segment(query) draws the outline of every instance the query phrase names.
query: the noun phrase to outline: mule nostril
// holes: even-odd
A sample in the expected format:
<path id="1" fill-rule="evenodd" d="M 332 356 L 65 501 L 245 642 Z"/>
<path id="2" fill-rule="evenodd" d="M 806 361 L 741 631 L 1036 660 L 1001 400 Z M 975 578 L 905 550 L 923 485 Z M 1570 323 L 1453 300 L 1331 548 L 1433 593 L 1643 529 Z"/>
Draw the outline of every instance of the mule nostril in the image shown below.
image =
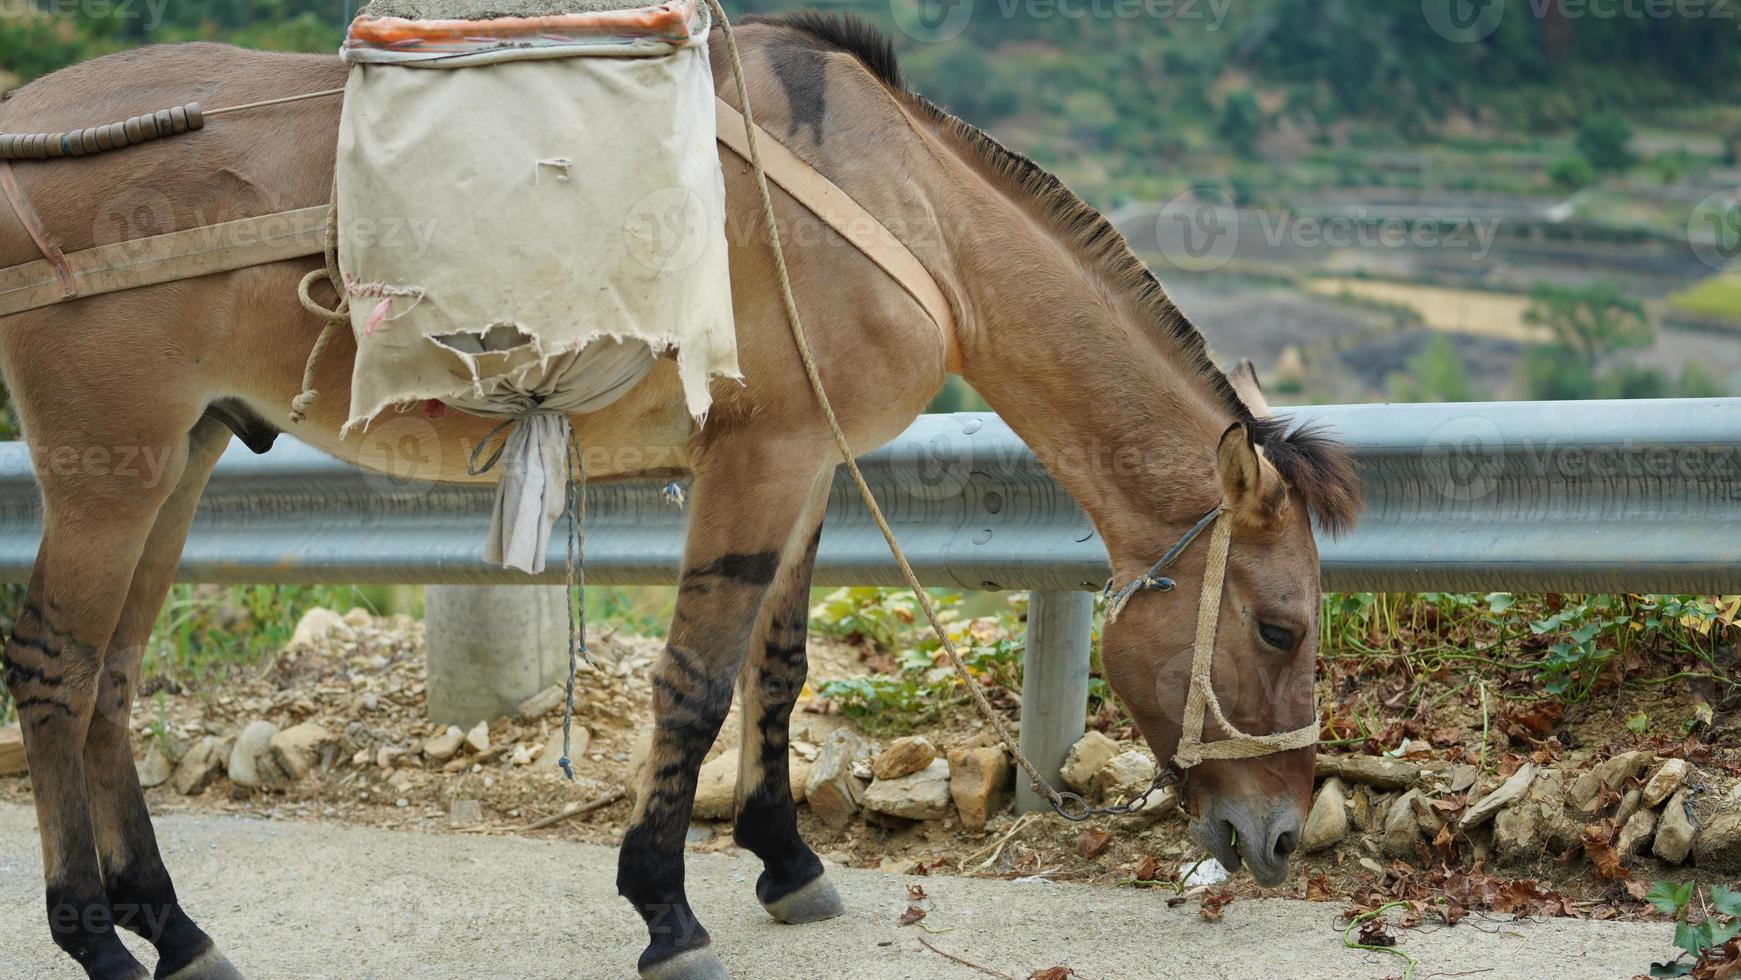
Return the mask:
<path id="1" fill-rule="evenodd" d="M 1298 844 L 1299 835 L 1296 831 L 1290 830 L 1282 833 L 1276 838 L 1272 846 L 1272 853 L 1277 860 L 1285 860 L 1294 852 Z"/>

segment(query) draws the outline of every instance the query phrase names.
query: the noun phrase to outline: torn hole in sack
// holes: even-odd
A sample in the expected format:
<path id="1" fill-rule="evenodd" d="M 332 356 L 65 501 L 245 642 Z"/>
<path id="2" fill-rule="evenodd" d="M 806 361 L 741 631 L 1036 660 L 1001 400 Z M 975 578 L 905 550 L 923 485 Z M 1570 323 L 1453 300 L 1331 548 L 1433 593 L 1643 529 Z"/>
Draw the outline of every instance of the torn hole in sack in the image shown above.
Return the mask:
<path id="1" fill-rule="evenodd" d="M 490 325 L 481 331 L 460 331 L 430 335 L 429 339 L 438 344 L 457 353 L 475 356 L 490 353 L 504 353 L 524 349 L 539 350 L 541 345 L 538 338 L 511 322 L 502 322 Z"/>

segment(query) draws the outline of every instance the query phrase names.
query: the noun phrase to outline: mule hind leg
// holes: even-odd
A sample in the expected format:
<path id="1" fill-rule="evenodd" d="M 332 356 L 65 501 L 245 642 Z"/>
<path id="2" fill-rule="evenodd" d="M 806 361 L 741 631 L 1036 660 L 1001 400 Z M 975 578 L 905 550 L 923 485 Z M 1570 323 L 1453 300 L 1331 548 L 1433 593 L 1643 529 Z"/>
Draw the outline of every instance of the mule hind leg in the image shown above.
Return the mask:
<path id="1" fill-rule="evenodd" d="M 121 616 L 134 573 L 161 508 L 187 461 L 186 434 L 197 415 L 181 425 L 166 425 L 162 438 L 151 438 L 142 418 L 119 419 L 120 432 L 30 430 L 44 499 L 43 535 L 26 598 L 0 663 L 22 726 L 42 847 L 48 917 L 52 939 L 94 978 L 135 980 L 149 975 L 117 937 L 115 911 L 105 890 L 94 833 L 84 751 L 94 715 L 114 708 L 97 700 L 106 649 Z M 134 467 L 123 475 L 114 461 L 126 452 L 154 454 L 162 468 Z"/>
<path id="2" fill-rule="evenodd" d="M 154 976 L 163 980 L 239 980 L 240 974 L 180 906 L 169 874 L 162 861 L 131 752 L 129 722 L 141 664 L 152 627 L 170 587 L 196 507 L 212 469 L 230 439 L 230 431 L 210 413 L 191 430 L 187 463 L 168 501 L 162 506 L 134 573 L 121 617 L 107 648 L 97 696 L 100 709 L 93 718 L 84 748 L 84 770 L 98 857 L 106 894 L 119 925 L 148 940 L 159 954 Z"/>
<path id="3" fill-rule="evenodd" d="M 710 440 L 698 456 L 682 577 L 667 646 L 654 670 L 654 736 L 619 859 L 618 891 L 633 904 L 648 926 L 649 944 L 637 964 L 643 978 L 705 980 L 728 976 L 688 902 L 684 886 L 683 853 L 700 766 L 729 709 L 736 680 L 770 587 L 790 554 L 807 546 L 807 536 L 799 530 L 821 477 L 820 445 L 775 444 L 727 434 Z"/>
<path id="4" fill-rule="evenodd" d="M 756 896 L 774 919 L 793 924 L 818 921 L 843 914 L 845 907 L 814 852 L 799 836 L 789 773 L 789 720 L 806 681 L 809 596 L 827 490 L 825 482 L 813 502 L 811 518 L 805 523 L 809 542 L 783 565 L 765 607 L 740 678 L 742 733 L 733 840 L 761 858 L 765 867 L 756 884 Z"/>

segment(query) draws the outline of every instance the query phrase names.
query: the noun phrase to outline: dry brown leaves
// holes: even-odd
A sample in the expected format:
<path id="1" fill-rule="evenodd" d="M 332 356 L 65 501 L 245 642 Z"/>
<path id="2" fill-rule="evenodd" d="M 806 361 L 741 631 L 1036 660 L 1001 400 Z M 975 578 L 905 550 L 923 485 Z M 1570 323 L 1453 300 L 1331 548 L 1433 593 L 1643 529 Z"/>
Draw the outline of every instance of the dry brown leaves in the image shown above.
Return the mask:
<path id="1" fill-rule="evenodd" d="M 1382 948 L 1394 947 L 1397 943 L 1396 937 L 1389 932 L 1388 925 L 1382 917 L 1374 917 L 1363 924 L 1360 928 L 1358 935 L 1358 941 L 1361 945 Z"/>
<path id="2" fill-rule="evenodd" d="M 1553 700 L 1506 702 L 1499 710 L 1499 728 L 1508 735 L 1524 742 L 1546 737 L 1557 727 L 1564 714 L 1564 704 Z"/>
<path id="3" fill-rule="evenodd" d="M 1045 969 L 1033 971 L 1026 980 L 1066 980 L 1080 976 L 1071 969 L 1063 966 L 1056 966 Z"/>
<path id="4" fill-rule="evenodd" d="M 1692 976 L 1695 980 L 1734 980 L 1741 977 L 1741 936 L 1719 947 L 1707 951 L 1695 966 Z"/>
<path id="5" fill-rule="evenodd" d="M 1228 888 L 1221 889 L 1206 889 L 1202 896 L 1199 911 L 1200 917 L 1207 922 L 1221 922 L 1224 907 L 1234 901 L 1235 895 L 1232 889 Z"/>
<path id="6" fill-rule="evenodd" d="M 949 863 L 947 858 L 939 857 L 922 857 L 916 860 L 913 866 L 909 869 L 908 873 L 917 876 L 929 876 L 933 870 L 945 867 Z"/>
<path id="7" fill-rule="evenodd" d="M 900 926 L 909 926 L 919 922 L 927 916 L 926 910 L 916 905 L 910 904 L 906 910 L 899 916 L 897 921 Z"/>
<path id="8" fill-rule="evenodd" d="M 1583 828 L 1581 839 L 1583 852 L 1591 863 L 1597 875 L 1602 878 L 1615 881 L 1626 881 L 1630 876 L 1612 842 L 1617 832 L 1612 820 L 1606 819 L 1587 825 Z"/>
<path id="9" fill-rule="evenodd" d="M 1448 924 L 1454 924 L 1475 910 L 1526 917 L 1579 917 L 1563 895 L 1533 879 L 1503 879 L 1486 874 L 1479 864 L 1469 872 L 1441 869 L 1422 872 L 1406 865 L 1395 865 L 1388 871 L 1385 881 L 1353 892 L 1351 905 L 1343 915 L 1350 919 L 1395 901 L 1408 902 L 1400 921 L 1406 927 L 1415 924 L 1428 914 L 1436 915 Z"/>
<path id="10" fill-rule="evenodd" d="M 1105 852 L 1109 846 L 1112 838 L 1110 833 L 1105 831 L 1091 828 L 1083 831 L 1078 839 L 1077 849 L 1082 858 L 1086 860 L 1093 860 Z"/>
<path id="11" fill-rule="evenodd" d="M 1178 881 L 1178 871 L 1163 865 L 1153 852 L 1144 854 L 1133 870 L 1133 877 L 1138 881 L 1158 882 L 1163 881 Z"/>

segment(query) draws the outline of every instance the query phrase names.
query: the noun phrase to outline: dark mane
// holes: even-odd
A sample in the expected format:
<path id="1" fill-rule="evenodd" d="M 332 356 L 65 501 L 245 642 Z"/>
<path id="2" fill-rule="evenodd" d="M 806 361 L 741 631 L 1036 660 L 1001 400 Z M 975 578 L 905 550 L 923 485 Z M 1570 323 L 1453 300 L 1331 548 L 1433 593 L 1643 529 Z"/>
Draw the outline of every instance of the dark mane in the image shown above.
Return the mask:
<path id="1" fill-rule="evenodd" d="M 761 23 L 786 27 L 810 36 L 823 47 L 852 55 L 882 83 L 899 93 L 908 94 L 899 66 L 892 40 L 878 29 L 854 15 L 836 15 L 810 9 L 778 15 L 753 15 L 742 19 L 744 24 Z"/>
<path id="2" fill-rule="evenodd" d="M 1128 246 L 1125 238 L 1107 219 L 1039 165 L 909 89 L 904 84 L 891 40 L 878 29 L 852 15 L 840 16 L 809 10 L 781 16 L 752 19 L 790 28 L 809 36 L 821 45 L 850 54 L 905 103 L 924 114 L 975 152 L 989 173 L 1001 178 L 1036 204 L 1036 212 L 1048 216 L 1061 235 L 1101 269 L 1109 282 L 1124 286 L 1133 301 L 1175 345 L 1178 356 L 1193 367 L 1208 390 L 1235 419 L 1248 425 L 1267 458 L 1302 498 L 1319 526 L 1334 536 L 1351 527 L 1360 507 L 1357 473 L 1348 450 L 1315 426 L 1289 429 L 1285 420 L 1255 417 L 1211 356 L 1204 337 L 1167 295 L 1163 286 Z"/>

